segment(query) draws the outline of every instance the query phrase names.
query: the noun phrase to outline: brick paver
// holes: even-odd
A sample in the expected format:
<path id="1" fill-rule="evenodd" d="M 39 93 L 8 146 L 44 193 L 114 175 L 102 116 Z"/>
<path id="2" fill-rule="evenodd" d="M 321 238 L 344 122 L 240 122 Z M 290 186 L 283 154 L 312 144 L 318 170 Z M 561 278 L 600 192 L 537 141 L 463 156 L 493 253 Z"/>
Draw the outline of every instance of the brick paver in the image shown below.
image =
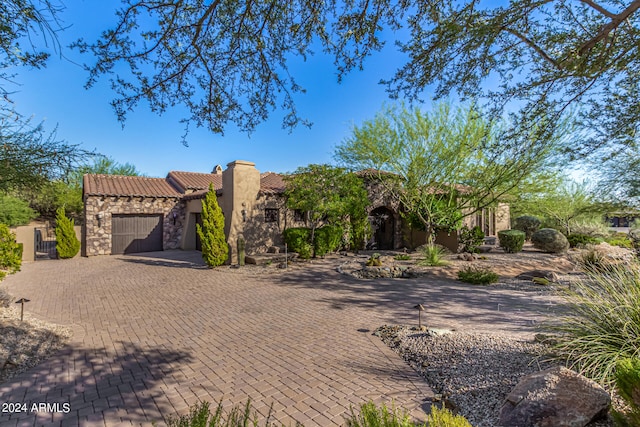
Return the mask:
<path id="1" fill-rule="evenodd" d="M 50 404 L 42 412 L 0 413 L 0 426 L 107 426 L 163 424 L 166 416 L 188 413 L 189 407 L 199 401 L 222 402 L 226 408 L 251 400 L 263 419 L 272 410 L 272 419 L 290 426 L 300 421 L 307 426 L 342 425 L 349 408 L 370 400 L 402 406 L 422 418 L 432 395 L 425 382 L 371 332 L 381 324 L 414 322 L 415 314 L 410 308 L 419 301 L 427 306 L 427 322 L 436 327 L 467 328 L 515 334 L 530 334 L 532 325 L 548 311 L 548 301 L 512 292 L 496 292 L 422 280 L 357 281 L 338 274 L 330 263 L 312 264 L 305 268 L 259 275 L 243 273 L 226 267 L 213 270 L 204 268 L 197 252 L 172 251 L 134 256 L 120 256 L 41 261 L 24 265 L 22 271 L 2 282 L 14 296 L 31 299 L 26 311 L 33 316 L 73 327 L 73 340 L 64 350 L 42 364 L 0 386 L 0 403 Z"/>

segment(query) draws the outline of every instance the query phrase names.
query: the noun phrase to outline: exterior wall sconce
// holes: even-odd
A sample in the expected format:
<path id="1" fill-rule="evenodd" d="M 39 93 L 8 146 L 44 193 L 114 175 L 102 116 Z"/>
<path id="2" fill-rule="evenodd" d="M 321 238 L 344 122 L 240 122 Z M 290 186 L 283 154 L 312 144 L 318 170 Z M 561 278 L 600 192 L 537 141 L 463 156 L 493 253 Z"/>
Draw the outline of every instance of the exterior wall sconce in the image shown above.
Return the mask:
<path id="1" fill-rule="evenodd" d="M 172 214 L 173 220 L 173 225 L 176 225 L 177 212 L 176 214 L 175 210 Z"/>
<path id="2" fill-rule="evenodd" d="M 104 216 L 104 212 L 100 212 L 96 215 L 98 223 L 98 227 L 102 227 L 103 223 Z"/>

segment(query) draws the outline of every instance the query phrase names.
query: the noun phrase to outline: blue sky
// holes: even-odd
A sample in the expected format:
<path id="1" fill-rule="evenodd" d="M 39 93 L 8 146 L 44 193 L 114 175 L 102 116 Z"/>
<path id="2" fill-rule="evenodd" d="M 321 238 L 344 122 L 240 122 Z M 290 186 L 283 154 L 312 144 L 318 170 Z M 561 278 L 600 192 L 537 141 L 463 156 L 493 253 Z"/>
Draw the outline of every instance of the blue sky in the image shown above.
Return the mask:
<path id="1" fill-rule="evenodd" d="M 87 74 L 78 64 L 90 62 L 92 58 L 63 47 L 80 37 L 92 41 L 115 21 L 114 12 L 119 2 L 79 0 L 65 0 L 66 9 L 61 15 L 66 30 L 58 36 L 65 55 L 70 61 L 54 54 L 44 70 L 17 69 L 17 92 L 12 96 L 16 110 L 38 122 L 44 120 L 46 129 L 53 130 L 57 124 L 58 138 L 111 157 L 120 163 L 131 162 L 145 175 L 162 177 L 172 170 L 208 172 L 217 164 L 224 166 L 235 159 L 252 160 L 260 171 L 287 172 L 308 164 L 332 162 L 333 148 L 350 135 L 351 127 L 373 117 L 385 102 L 391 102 L 378 80 L 391 77 L 395 69 L 403 63 L 403 58 L 392 41 L 388 43 L 383 52 L 372 57 L 365 63 L 365 71 L 354 71 L 338 84 L 331 57 L 318 53 L 308 59 L 291 64 L 291 72 L 308 93 L 296 95 L 295 101 L 300 115 L 314 123 L 310 129 L 300 126 L 291 133 L 281 128 L 282 113 L 277 111 L 250 136 L 229 127 L 224 136 L 215 135 L 204 129 L 191 128 L 187 148 L 180 141 L 185 127 L 178 121 L 187 115 L 173 109 L 162 116 L 151 113 L 143 103 L 129 115 L 124 127 L 118 122 L 109 102 L 114 96 L 107 79 L 103 79 L 92 89 L 84 90 Z"/>

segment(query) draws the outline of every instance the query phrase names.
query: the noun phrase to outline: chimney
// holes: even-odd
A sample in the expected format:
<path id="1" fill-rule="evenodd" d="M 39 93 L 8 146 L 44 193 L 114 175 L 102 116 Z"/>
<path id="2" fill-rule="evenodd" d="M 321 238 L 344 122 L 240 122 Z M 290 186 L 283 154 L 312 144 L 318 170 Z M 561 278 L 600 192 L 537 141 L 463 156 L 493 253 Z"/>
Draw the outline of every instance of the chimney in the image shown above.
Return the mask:
<path id="1" fill-rule="evenodd" d="M 260 172 L 255 168 L 255 164 L 251 162 L 241 160 L 237 160 L 227 164 L 227 169 L 222 172 L 222 207 L 225 218 L 225 233 L 230 250 L 228 262 L 232 264 L 238 264 L 236 241 L 239 235 L 243 233 L 245 222 L 251 218 L 260 188 Z"/>

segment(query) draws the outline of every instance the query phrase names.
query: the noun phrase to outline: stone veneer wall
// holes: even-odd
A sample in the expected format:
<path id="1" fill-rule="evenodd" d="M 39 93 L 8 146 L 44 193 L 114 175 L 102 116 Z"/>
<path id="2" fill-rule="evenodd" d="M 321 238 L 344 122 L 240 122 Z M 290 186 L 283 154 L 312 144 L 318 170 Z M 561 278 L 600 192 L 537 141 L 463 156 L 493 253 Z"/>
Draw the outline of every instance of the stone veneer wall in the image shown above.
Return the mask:
<path id="1" fill-rule="evenodd" d="M 83 256 L 107 255 L 111 254 L 112 242 L 112 230 L 111 215 L 116 214 L 163 214 L 163 250 L 180 248 L 183 225 L 185 221 L 185 208 L 184 203 L 175 198 L 125 197 L 113 197 L 87 196 L 85 202 L 85 220 L 83 238 Z M 173 212 L 177 214 L 174 226 Z M 102 213 L 103 217 L 98 219 L 98 213 Z"/>

